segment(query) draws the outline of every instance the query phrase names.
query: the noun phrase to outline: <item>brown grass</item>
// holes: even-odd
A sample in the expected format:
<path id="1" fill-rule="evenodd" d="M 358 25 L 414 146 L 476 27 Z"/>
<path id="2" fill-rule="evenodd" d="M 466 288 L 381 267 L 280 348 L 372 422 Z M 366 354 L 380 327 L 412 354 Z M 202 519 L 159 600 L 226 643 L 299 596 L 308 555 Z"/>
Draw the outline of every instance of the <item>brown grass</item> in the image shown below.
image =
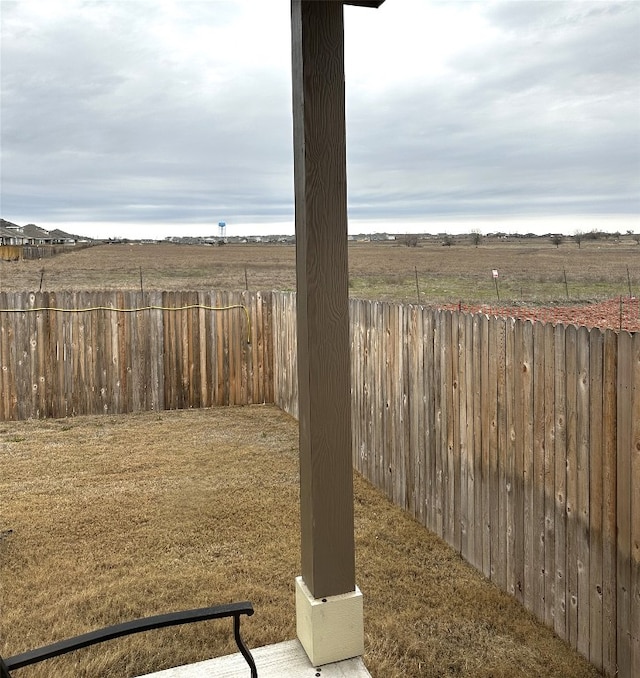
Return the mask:
<path id="1" fill-rule="evenodd" d="M 496 302 L 496 291 L 491 271 L 498 268 L 501 302 L 535 303 L 567 302 L 566 274 L 570 302 L 628 295 L 627 266 L 630 272 L 633 294 L 640 294 L 640 247 L 628 236 L 619 242 L 611 241 L 584 242 L 580 249 L 569 241 L 557 248 L 546 239 L 484 240 L 479 248 L 463 240 L 450 247 L 443 247 L 439 241 L 424 241 L 417 247 L 407 247 L 399 242 L 351 243 L 349 248 L 350 292 L 352 297 L 407 302 L 417 301 L 416 270 L 421 303 Z M 295 248 L 291 245 L 261 244 L 230 244 L 223 247 L 162 244 L 153 245 L 128 244 L 104 245 L 40 261 L 0 262 L 0 291 L 38 291 L 42 277 L 42 289 L 50 291 L 112 289 L 140 290 L 140 272 L 145 290 L 245 289 L 245 284 L 252 290 L 295 290 Z"/>
<path id="2" fill-rule="evenodd" d="M 1 580 L 0 652 L 8 655 L 102 626 L 144 615 L 250 598 L 256 609 L 255 616 L 243 622 L 244 634 L 251 648 L 295 637 L 293 582 L 299 571 L 297 423 L 273 406 L 250 407 L 5 423 L 0 425 L 0 566 Z M 554 676 L 565 678 L 595 676 L 599 674 L 517 604 L 461 560 L 455 552 L 390 503 L 362 479 L 356 477 L 357 580 L 365 596 L 366 662 L 374 678 L 449 676 Z M 234 651 L 229 621 L 156 631 L 89 649 L 19 672 L 21 677 L 116 677 L 121 678 Z"/>

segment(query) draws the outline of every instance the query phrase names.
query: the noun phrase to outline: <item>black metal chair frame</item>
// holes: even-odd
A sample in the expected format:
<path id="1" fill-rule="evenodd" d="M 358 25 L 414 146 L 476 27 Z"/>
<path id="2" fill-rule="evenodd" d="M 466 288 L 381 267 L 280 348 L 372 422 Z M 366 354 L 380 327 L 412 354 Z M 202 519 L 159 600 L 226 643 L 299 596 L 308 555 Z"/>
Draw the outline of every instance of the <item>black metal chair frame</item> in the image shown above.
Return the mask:
<path id="1" fill-rule="evenodd" d="M 252 616 L 254 612 L 252 604 L 248 601 L 217 606 L 190 610 L 148 617 L 107 627 L 4 659 L 0 655 L 0 678 L 11 678 L 11 671 L 99 643 L 125 636 L 155 629 L 221 618 L 234 617 L 234 635 L 237 646 L 251 669 L 251 678 L 257 678 L 257 669 L 252 655 L 240 636 L 240 615 Z"/>

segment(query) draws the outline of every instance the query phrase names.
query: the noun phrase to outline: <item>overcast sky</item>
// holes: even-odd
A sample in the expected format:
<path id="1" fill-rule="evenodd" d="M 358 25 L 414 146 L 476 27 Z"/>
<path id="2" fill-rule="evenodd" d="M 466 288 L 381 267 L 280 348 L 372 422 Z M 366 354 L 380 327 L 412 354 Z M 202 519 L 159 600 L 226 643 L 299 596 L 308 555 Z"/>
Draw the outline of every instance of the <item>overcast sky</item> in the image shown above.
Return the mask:
<path id="1" fill-rule="evenodd" d="M 227 234 L 293 232 L 290 0 L 1 0 L 1 216 L 10 221 L 102 237 L 218 234 L 218 221 L 227 222 Z M 345 7 L 348 180 L 350 231 L 534 231 L 640 230 L 640 1 L 472 1 L 388 0 L 378 10 Z"/>

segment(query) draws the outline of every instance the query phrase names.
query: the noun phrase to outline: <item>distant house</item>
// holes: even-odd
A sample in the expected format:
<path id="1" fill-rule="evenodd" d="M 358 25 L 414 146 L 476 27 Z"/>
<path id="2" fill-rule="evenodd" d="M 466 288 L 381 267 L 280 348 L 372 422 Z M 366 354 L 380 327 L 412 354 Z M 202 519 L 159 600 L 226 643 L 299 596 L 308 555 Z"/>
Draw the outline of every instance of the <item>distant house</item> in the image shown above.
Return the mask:
<path id="1" fill-rule="evenodd" d="M 26 240 L 22 232 L 21 227 L 3 219 L 0 222 L 0 245 L 11 246 L 19 246 L 24 244 Z"/>
<path id="2" fill-rule="evenodd" d="M 33 245 L 48 245 L 52 244 L 53 239 L 49 233 L 49 232 L 33 224 L 27 224 L 22 230 L 24 236 L 26 240 L 26 244 Z"/>
<path id="3" fill-rule="evenodd" d="M 68 248 L 76 246 L 81 247 L 93 244 L 88 239 L 67 233 L 59 229 L 48 231 L 33 224 L 28 224 L 23 227 L 3 219 L 0 222 L 0 258 L 4 260 L 13 261 L 25 258 L 31 259 L 54 256 L 64 251 Z"/>
<path id="4" fill-rule="evenodd" d="M 79 241 L 79 237 L 65 232 L 59 229 L 55 229 L 47 233 L 51 239 L 51 244 L 60 245 L 75 245 Z"/>

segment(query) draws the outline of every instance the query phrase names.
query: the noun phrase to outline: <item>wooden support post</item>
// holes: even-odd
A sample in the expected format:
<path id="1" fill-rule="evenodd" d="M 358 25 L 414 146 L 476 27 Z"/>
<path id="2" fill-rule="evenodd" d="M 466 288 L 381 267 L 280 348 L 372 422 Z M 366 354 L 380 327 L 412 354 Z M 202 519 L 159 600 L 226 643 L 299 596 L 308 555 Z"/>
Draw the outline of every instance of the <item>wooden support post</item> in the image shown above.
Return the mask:
<path id="1" fill-rule="evenodd" d="M 343 13 L 342 2 L 292 0 L 293 99 L 296 232 L 301 511 L 302 579 L 315 599 L 355 591 L 355 578 L 351 441 L 346 175 Z"/>
<path id="2" fill-rule="evenodd" d="M 297 634 L 312 663 L 317 666 L 364 653 L 362 598 L 355 585 L 353 490 L 351 446 L 347 229 L 343 3 L 292 0 L 292 52 L 297 288 L 301 539 L 302 576 L 296 579 Z"/>
<path id="3" fill-rule="evenodd" d="M 351 415 L 345 116 L 343 1 L 292 0 L 292 58 L 297 288 L 301 537 L 302 576 L 296 579 L 297 633 L 314 666 L 343 660 L 364 653 L 364 641 L 362 597 L 355 584 L 355 567 Z M 345 2 L 350 5 L 379 6 L 382 0 Z"/>

